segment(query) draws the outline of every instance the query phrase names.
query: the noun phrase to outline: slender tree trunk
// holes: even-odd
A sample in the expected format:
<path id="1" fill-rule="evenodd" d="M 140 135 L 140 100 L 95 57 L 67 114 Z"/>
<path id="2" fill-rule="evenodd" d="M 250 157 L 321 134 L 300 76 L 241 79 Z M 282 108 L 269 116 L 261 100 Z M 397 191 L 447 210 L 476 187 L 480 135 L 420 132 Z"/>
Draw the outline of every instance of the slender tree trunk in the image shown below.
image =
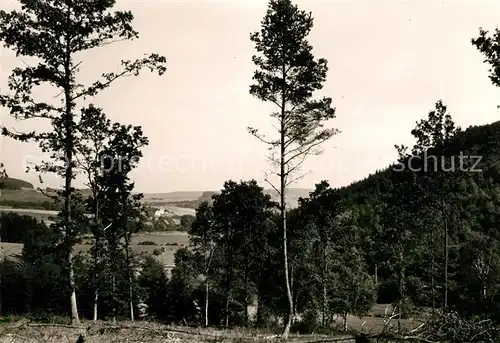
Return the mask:
<path id="1" fill-rule="evenodd" d="M 344 312 L 343 315 L 344 322 L 343 325 L 344 331 L 347 331 L 348 329 L 347 320 L 347 316 L 348 316 L 347 312 Z"/>
<path id="2" fill-rule="evenodd" d="M 73 172 L 73 158 L 74 140 L 73 129 L 74 115 L 73 117 L 72 81 L 71 58 L 70 37 L 66 36 L 66 53 L 64 63 L 64 77 L 65 111 L 64 115 L 65 137 L 64 147 L 66 160 L 65 161 L 64 211 L 63 215 L 67 245 L 69 242 L 67 257 L 68 269 L 68 281 L 70 293 L 71 321 L 72 325 L 79 325 L 80 323 L 78 312 L 76 292 L 76 285 L 74 272 L 73 255 L 73 249 L 71 237 L 74 233 L 71 221 L 71 200 Z M 67 23 L 71 22 L 71 11 L 68 5 L 67 18 Z M 67 239 L 70 234 L 69 240 Z"/>
<path id="3" fill-rule="evenodd" d="M 74 270 L 72 247 L 71 246 L 68 254 L 69 268 L 69 283 L 71 292 L 70 296 L 71 310 L 71 321 L 72 325 L 76 326 L 80 325 L 80 322 L 78 312 L 76 292 L 76 286 Z"/>
<path id="4" fill-rule="evenodd" d="M 208 316 L 209 296 L 209 291 L 208 274 L 210 269 L 211 263 L 215 248 L 213 246 L 211 241 L 211 247 L 208 260 L 206 264 L 205 273 L 205 326 L 208 327 L 209 319 L 208 321 Z"/>
<path id="5" fill-rule="evenodd" d="M 93 320 L 94 322 L 97 321 L 98 315 L 98 289 L 96 288 L 94 292 L 94 298 L 93 315 Z"/>
<path id="6" fill-rule="evenodd" d="M 249 313 L 248 309 L 249 305 L 248 284 L 248 281 L 246 276 L 245 278 L 245 296 L 244 300 L 245 310 L 245 327 L 247 327 L 248 329 L 249 323 Z"/>
<path id="7" fill-rule="evenodd" d="M 229 306 L 231 289 L 232 269 L 232 260 L 229 245 L 229 241 L 227 250 L 228 254 L 227 256 L 228 262 L 227 272 L 226 287 L 225 308 L 224 315 L 225 313 L 224 326 L 226 328 L 228 328 L 229 324 Z"/>
<path id="8" fill-rule="evenodd" d="M 134 315 L 133 294 L 133 286 L 132 269 L 130 264 L 129 243 L 130 239 L 128 233 L 125 233 L 125 252 L 126 256 L 127 272 L 128 279 L 129 297 L 130 318 L 133 323 L 134 321 Z"/>
<path id="9" fill-rule="evenodd" d="M 112 280 L 112 291 L 113 309 L 113 323 L 116 324 L 117 305 L 116 292 L 116 281 L 115 276 L 113 271 Z"/>
<path id="10" fill-rule="evenodd" d="M 294 286 L 294 269 L 292 265 L 290 268 L 290 285 L 293 302 L 292 315 L 293 313 L 292 320 L 292 324 L 296 322 L 297 312 L 296 305 L 298 302 L 299 295 L 298 292 L 295 291 Z"/>
<path id="11" fill-rule="evenodd" d="M 326 246 L 325 244 L 323 251 L 323 260 L 322 281 L 322 286 L 323 290 L 322 299 L 322 327 L 324 328 L 326 325 L 326 318 L 327 298 L 327 288 L 326 283 L 327 263 L 327 259 Z"/>
<path id="12" fill-rule="evenodd" d="M 97 199 L 97 189 L 94 183 L 93 190 L 93 196 L 95 200 L 94 221 L 95 219 L 95 231 L 94 235 L 95 243 L 95 258 L 94 262 L 96 273 L 94 280 L 95 281 L 94 298 L 93 321 L 97 321 L 98 315 L 99 285 L 99 284 L 102 279 L 102 267 L 101 263 L 102 251 L 102 239 L 100 230 L 99 211 L 99 202 Z M 89 180 L 93 177 L 91 177 L 89 173 Z"/>
<path id="13" fill-rule="evenodd" d="M 209 288 L 208 279 L 206 279 L 205 282 L 205 310 L 204 308 L 205 314 L 205 327 L 208 327 L 209 322 L 208 317 L 209 296 Z"/>
<path id="14" fill-rule="evenodd" d="M 434 249 L 431 249 L 431 289 L 432 295 L 431 293 L 432 303 L 432 314 L 434 314 L 436 305 L 435 306 L 436 298 L 436 293 L 435 276 L 436 266 Z M 434 244 L 434 228 L 432 228 L 431 231 L 431 246 L 435 245 Z"/>
<path id="15" fill-rule="evenodd" d="M 285 153 L 285 139 L 286 135 L 285 130 L 285 98 L 283 97 L 282 101 L 281 116 L 280 125 L 281 123 L 280 138 L 281 145 L 280 162 L 280 201 L 281 219 L 283 234 L 283 250 L 284 270 L 286 291 L 288 302 L 288 317 L 285 321 L 285 324 L 282 335 L 282 339 L 288 339 L 289 333 L 291 326 L 293 315 L 293 309 L 294 309 L 290 283 L 289 278 L 288 264 L 287 241 L 286 200 L 286 186 Z"/>
<path id="16" fill-rule="evenodd" d="M 248 295 L 245 295 L 245 301 L 244 299 L 245 307 L 245 327 L 247 327 L 248 329 L 249 323 L 249 316 L 248 305 L 249 307 Z"/>
<path id="17" fill-rule="evenodd" d="M 400 250 L 399 255 L 400 270 L 399 281 L 399 305 L 398 326 L 398 333 L 401 333 L 401 322 L 403 310 L 404 290 L 404 273 L 405 275 L 404 261 L 403 252 L 401 251 Z"/>
<path id="18" fill-rule="evenodd" d="M 224 327 L 227 328 L 228 328 L 229 320 L 229 294 L 226 295 L 225 304 L 225 312 Z"/>
<path id="19" fill-rule="evenodd" d="M 442 195 L 441 200 L 441 208 L 443 217 L 444 231 L 444 260 L 445 258 L 444 264 L 445 262 L 444 269 L 444 309 L 446 310 L 448 306 L 448 243 L 448 223 L 446 210 L 445 205 L 444 197 Z"/>

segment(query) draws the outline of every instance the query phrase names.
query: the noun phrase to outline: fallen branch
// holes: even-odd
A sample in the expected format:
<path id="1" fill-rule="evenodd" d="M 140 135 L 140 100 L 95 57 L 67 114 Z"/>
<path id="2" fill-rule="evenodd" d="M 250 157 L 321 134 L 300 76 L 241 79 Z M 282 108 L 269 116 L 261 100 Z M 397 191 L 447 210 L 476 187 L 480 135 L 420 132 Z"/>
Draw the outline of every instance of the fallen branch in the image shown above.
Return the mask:
<path id="1" fill-rule="evenodd" d="M 32 327 L 57 327 L 61 328 L 78 329 L 82 329 L 87 330 L 88 328 L 89 327 L 81 326 L 76 326 L 65 324 L 60 324 L 42 323 L 28 323 L 25 325 Z"/>

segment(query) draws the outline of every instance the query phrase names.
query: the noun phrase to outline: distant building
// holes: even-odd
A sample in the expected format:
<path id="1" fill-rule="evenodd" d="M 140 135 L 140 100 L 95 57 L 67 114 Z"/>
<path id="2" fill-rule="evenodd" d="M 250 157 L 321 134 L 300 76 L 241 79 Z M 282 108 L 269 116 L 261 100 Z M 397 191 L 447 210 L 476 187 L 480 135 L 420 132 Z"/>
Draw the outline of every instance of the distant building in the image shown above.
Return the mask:
<path id="1" fill-rule="evenodd" d="M 154 215 L 156 217 L 160 217 L 164 215 L 165 214 L 165 210 L 164 209 L 160 209 L 156 211 Z"/>

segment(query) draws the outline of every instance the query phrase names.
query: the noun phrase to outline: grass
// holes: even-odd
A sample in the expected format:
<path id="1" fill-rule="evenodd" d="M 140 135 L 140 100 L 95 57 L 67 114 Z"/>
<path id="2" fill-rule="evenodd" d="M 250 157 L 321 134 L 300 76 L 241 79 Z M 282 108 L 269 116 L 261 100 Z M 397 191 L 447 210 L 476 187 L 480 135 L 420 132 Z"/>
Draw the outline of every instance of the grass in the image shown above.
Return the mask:
<path id="1" fill-rule="evenodd" d="M 279 332 L 272 332 L 271 330 L 250 328 L 233 328 L 229 329 L 211 328 L 197 328 L 181 326 L 169 326 L 157 323 L 142 321 L 130 322 L 124 321 L 116 324 L 102 321 L 94 322 L 83 319 L 80 327 L 72 327 L 63 324 L 68 322 L 68 318 L 56 318 L 49 324 L 32 323 L 21 317 L 12 318 L 4 318 L 0 323 L 0 342 L 18 343 L 43 343 L 78 342 L 79 336 L 83 337 L 83 343 L 139 343 L 182 342 L 205 343 L 259 343 L 263 342 L 274 343 L 279 341 Z M 333 342 L 355 342 L 351 334 L 333 333 L 329 335 L 317 334 L 300 335 L 291 332 L 288 341 L 292 343 Z M 363 331 L 374 335 L 377 330 L 355 330 L 358 332 Z M 415 323 L 407 323 L 406 328 L 413 328 L 419 324 Z M 349 317 L 349 326 L 353 329 L 353 318 Z M 368 325 L 372 326 L 379 318 L 369 317 L 376 320 Z"/>
<path id="2" fill-rule="evenodd" d="M 175 326 L 167 326 L 155 323 L 143 322 L 120 322 L 117 326 L 107 322 L 97 322 L 83 321 L 81 327 L 72 327 L 54 324 L 32 324 L 23 319 L 14 322 L 0 324 L 0 342 L 18 343 L 59 343 L 63 342 L 74 343 L 82 336 L 85 343 L 140 343 L 181 342 L 206 343 L 242 343 L 277 342 L 277 337 L 270 332 L 251 329 L 234 329 L 228 330 L 209 328 L 191 328 Z M 314 335 L 307 335 L 303 336 L 290 334 L 290 343 L 318 341 L 326 336 Z M 337 341 L 340 342 L 353 342 L 352 338 Z"/>
<path id="3" fill-rule="evenodd" d="M 157 255 L 158 260 L 168 268 L 173 268 L 174 264 L 174 253 L 180 248 L 189 245 L 189 237 L 187 233 L 183 232 L 173 232 L 155 233 L 141 233 L 133 236 L 131 242 L 131 248 L 133 252 L 140 255 L 145 254 L 153 255 L 153 251 L 161 247 L 161 253 Z M 17 243 L 0 243 L 0 251 L 3 256 L 12 256 L 19 255 L 22 251 L 23 244 Z M 87 239 L 75 246 L 75 253 L 85 253 L 91 248 L 91 240 Z M 139 243 L 146 241 L 155 243 L 155 245 L 143 245 Z"/>

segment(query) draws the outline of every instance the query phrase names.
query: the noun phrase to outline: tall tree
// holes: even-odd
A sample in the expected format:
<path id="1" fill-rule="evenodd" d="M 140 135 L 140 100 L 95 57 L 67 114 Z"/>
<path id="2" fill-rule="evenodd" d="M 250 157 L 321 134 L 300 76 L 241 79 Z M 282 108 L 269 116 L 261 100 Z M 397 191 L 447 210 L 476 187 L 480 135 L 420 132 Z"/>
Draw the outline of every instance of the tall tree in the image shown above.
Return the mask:
<path id="1" fill-rule="evenodd" d="M 290 286 L 288 267 L 286 217 L 286 189 L 298 178 L 295 172 L 299 171 L 307 156 L 319 153 L 318 146 L 333 136 L 338 131 L 323 128 L 325 121 L 335 117 L 335 112 L 331 105 L 331 98 L 312 99 L 314 91 L 321 89 L 327 74 L 327 62 L 324 58 L 316 60 L 312 53 L 312 47 L 306 39 L 313 26 L 312 14 L 301 10 L 289 0 L 270 0 L 266 14 L 261 23 L 261 30 L 252 34 L 251 39 L 258 53 L 251 58 L 257 68 L 253 77 L 254 83 L 250 88 L 250 94 L 265 102 L 269 102 L 277 106 L 278 110 L 270 116 L 278 122 L 277 137 L 269 139 L 254 128 L 248 128 L 249 132 L 267 145 L 271 153 L 269 157 L 271 163 L 278 169 L 271 173 L 279 177 L 279 185 L 273 184 L 267 176 L 266 179 L 280 196 L 281 227 L 283 235 L 283 265 L 286 290 L 289 306 L 288 317 L 285 321 L 282 337 L 288 339 L 293 315 L 293 301 Z"/>
<path id="2" fill-rule="evenodd" d="M 126 261 L 127 275 L 129 285 L 129 297 L 130 317 L 133 322 L 134 317 L 132 261 L 130 247 L 131 235 L 137 232 L 144 212 L 140 200 L 144 196 L 140 193 L 132 194 L 135 185 L 130 179 L 130 174 L 137 164 L 142 155 L 141 149 L 148 144 L 148 140 L 143 134 L 141 127 L 114 123 L 110 131 L 111 136 L 108 144 L 101 154 L 102 168 L 102 173 L 99 179 L 100 187 L 105 189 L 103 210 L 107 215 L 105 219 L 104 227 L 111 227 L 104 234 L 109 245 L 116 251 L 122 243 Z M 113 262 L 113 252 L 109 251 L 110 257 Z M 111 272 L 116 273 L 119 269 L 115 269 Z M 116 267 L 113 263 L 110 264 Z"/>
<path id="3" fill-rule="evenodd" d="M 102 184 L 102 164 L 103 153 L 107 146 L 107 141 L 111 134 L 111 123 L 102 110 L 93 106 L 84 109 L 80 122 L 81 139 L 76 154 L 77 163 L 76 167 L 82 170 L 86 179 L 86 186 L 90 189 L 91 193 L 87 200 L 87 208 L 94 216 L 93 221 L 89 227 L 94 239 L 94 244 L 91 249 L 90 253 L 93 259 L 93 264 L 94 278 L 93 282 L 94 292 L 94 303 L 93 320 L 96 321 L 98 316 L 99 292 L 103 281 L 105 268 L 105 260 L 104 231 L 106 228 L 102 226 L 101 211 L 106 193 L 106 185 Z"/>
<path id="4" fill-rule="evenodd" d="M 209 325 L 209 317 L 208 317 L 210 281 L 210 277 L 212 266 L 212 262 L 216 245 L 216 238 L 217 231 L 215 228 L 215 224 L 212 209 L 206 201 L 203 201 L 196 210 L 196 214 L 195 219 L 191 226 L 190 235 L 190 243 L 193 247 L 196 254 L 203 258 L 204 264 L 204 268 L 202 276 L 205 286 L 204 320 L 205 327 Z"/>
<path id="5" fill-rule="evenodd" d="M 337 216 L 345 209 L 341 201 L 336 192 L 332 189 L 327 181 L 323 181 L 315 185 L 317 186 L 307 199 L 300 199 L 299 203 L 302 208 L 306 221 L 311 228 L 308 232 L 311 241 L 316 248 L 316 254 L 314 264 L 318 269 L 315 274 L 320 276 L 320 280 L 319 284 L 316 288 L 321 290 L 320 301 L 321 305 L 320 310 L 322 314 L 322 327 L 326 327 L 327 318 L 328 300 L 328 294 L 331 293 L 328 286 L 332 284 L 332 265 L 331 261 L 332 257 L 332 250 L 335 238 L 339 232 L 338 225 Z"/>
<path id="6" fill-rule="evenodd" d="M 417 141 L 412 150 L 413 158 L 418 156 L 419 160 L 417 164 L 410 162 L 411 166 L 416 169 L 417 182 L 423 192 L 424 198 L 430 213 L 435 208 L 439 209 L 443 232 L 444 267 L 443 265 L 444 284 L 443 305 L 445 309 L 448 305 L 448 263 L 450 208 L 449 199 L 456 183 L 456 175 L 464 166 L 462 161 L 458 161 L 458 156 L 454 156 L 453 141 L 461 129 L 456 126 L 452 118 L 447 112 L 447 107 L 439 100 L 435 105 L 435 109 L 429 112 L 427 119 L 420 120 L 411 132 Z M 430 237 L 432 241 L 436 240 L 432 230 Z"/>
<path id="7" fill-rule="evenodd" d="M 103 74 L 101 79 L 87 86 L 77 83 L 77 75 L 81 62 L 77 58 L 81 52 L 100 47 L 118 40 L 137 39 L 138 34 L 131 25 L 134 15 L 129 11 L 112 11 L 115 0 L 96 1 L 68 0 L 20 0 L 22 7 L 20 11 L 0 11 L 0 39 L 4 46 L 15 51 L 17 55 L 33 57 L 39 59 L 35 66 L 16 67 L 9 78 L 9 88 L 14 94 L 0 94 L 0 104 L 10 109 L 10 114 L 17 119 L 46 119 L 53 128 L 48 132 L 33 131 L 20 133 L 3 127 L 2 134 L 23 141 L 37 141 L 43 151 L 52 153 L 50 161 L 43 163 L 36 168 L 40 171 L 58 173 L 64 180 L 64 190 L 63 227 L 67 244 L 68 277 L 72 324 L 79 324 L 73 263 L 73 245 L 79 230 L 72 217 L 72 197 L 74 192 L 72 181 L 75 175 L 75 149 L 78 142 L 78 114 L 74 112 L 78 101 L 95 95 L 123 76 L 137 75 L 144 66 L 163 74 L 165 57 L 154 54 L 132 61 L 122 61 L 121 70 Z M 61 104 L 37 100 L 33 95 L 34 87 L 42 84 L 57 88 Z"/>
<path id="8" fill-rule="evenodd" d="M 223 253 L 223 260 L 221 265 L 225 303 L 225 326 L 229 326 L 230 308 L 239 290 L 243 294 L 241 303 L 244 303 L 245 320 L 248 324 L 248 307 L 250 303 L 250 297 L 253 293 L 255 281 L 252 277 L 252 269 L 259 254 L 258 249 L 262 247 L 262 242 L 256 244 L 260 238 L 264 237 L 271 214 L 275 204 L 270 200 L 270 195 L 263 193 L 263 188 L 259 186 L 255 180 L 237 183 L 231 180 L 225 182 L 221 193 L 213 196 L 213 215 L 216 232 L 216 245 Z M 238 278 L 238 274 L 242 274 L 242 278 Z"/>

